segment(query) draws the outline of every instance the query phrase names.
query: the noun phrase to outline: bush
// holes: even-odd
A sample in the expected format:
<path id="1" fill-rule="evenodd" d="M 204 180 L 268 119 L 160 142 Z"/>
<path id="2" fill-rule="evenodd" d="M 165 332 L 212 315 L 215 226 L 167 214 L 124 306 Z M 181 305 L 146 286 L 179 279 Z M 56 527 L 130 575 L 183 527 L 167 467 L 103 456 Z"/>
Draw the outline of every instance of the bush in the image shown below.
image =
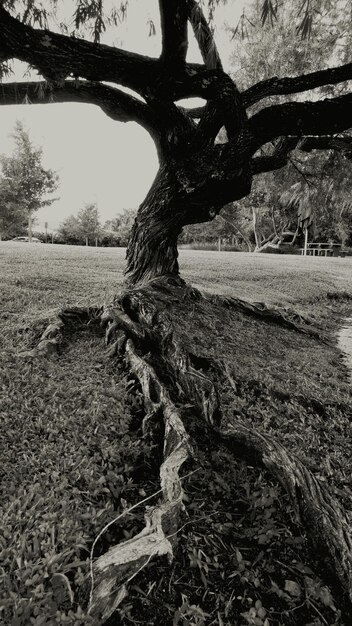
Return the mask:
<path id="1" fill-rule="evenodd" d="M 300 248 L 290 245 L 285 245 L 278 248 L 276 247 L 270 247 L 270 246 L 260 251 L 262 253 L 270 254 L 291 255 L 296 255 L 300 254 Z"/>
<path id="2" fill-rule="evenodd" d="M 218 251 L 218 243 L 206 242 L 192 242 L 194 243 L 182 244 L 178 246 L 180 249 L 203 250 L 207 250 Z M 228 251 L 239 252 L 244 251 L 240 247 L 230 244 L 221 244 L 221 251 Z"/>

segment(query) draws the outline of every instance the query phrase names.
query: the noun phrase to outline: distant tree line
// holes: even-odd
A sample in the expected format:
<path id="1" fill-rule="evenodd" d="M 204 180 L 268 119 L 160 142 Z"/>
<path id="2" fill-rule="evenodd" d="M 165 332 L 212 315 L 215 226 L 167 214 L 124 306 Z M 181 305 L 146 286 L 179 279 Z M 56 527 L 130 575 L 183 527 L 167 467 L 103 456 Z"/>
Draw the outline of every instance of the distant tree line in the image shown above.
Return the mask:
<path id="1" fill-rule="evenodd" d="M 119 215 L 103 224 L 101 222 L 98 208 L 96 203 L 88 203 L 78 212 L 77 216 L 72 215 L 65 219 L 60 226 L 55 237 L 55 243 L 61 243 L 79 245 L 120 246 L 127 246 L 129 236 L 136 213 L 135 209 L 126 209 Z"/>

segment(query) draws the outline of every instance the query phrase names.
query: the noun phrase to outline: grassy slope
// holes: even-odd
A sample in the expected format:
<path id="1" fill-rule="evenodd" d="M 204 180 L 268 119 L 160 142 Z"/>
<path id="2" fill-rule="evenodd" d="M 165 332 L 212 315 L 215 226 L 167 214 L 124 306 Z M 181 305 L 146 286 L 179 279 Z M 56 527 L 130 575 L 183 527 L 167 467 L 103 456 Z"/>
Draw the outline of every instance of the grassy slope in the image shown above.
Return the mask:
<path id="1" fill-rule="evenodd" d="M 6 624 L 12 615 L 17 615 L 17 624 L 64 623 L 64 613 L 54 619 L 56 608 L 48 583 L 54 571 L 67 572 L 72 583 L 79 583 L 87 569 L 87 552 L 94 536 L 120 509 L 121 501 L 134 502 L 140 498 L 140 488 L 130 467 L 150 463 L 145 443 L 130 439 L 128 432 L 139 410 L 138 397 L 126 392 L 127 381 L 104 358 L 99 337 L 85 336 L 74 342 L 60 359 L 29 363 L 17 360 L 12 354 L 31 343 L 48 318 L 61 306 L 99 304 L 113 295 L 121 284 L 124 259 L 124 250 L 2 243 L 0 249 L 2 308 L 0 338 L 0 364 L 1 446 L 4 451 L 0 473 L 4 475 L 2 497 L 6 513 L 2 529 L 4 578 L 3 615 Z M 319 399 L 328 406 L 323 431 L 323 452 L 335 449 L 333 437 L 337 437 L 337 479 L 342 483 L 343 463 L 342 444 L 350 434 L 343 408 L 348 405 L 349 391 L 336 349 L 318 346 L 279 332 L 277 342 L 274 329 L 241 320 L 238 337 L 224 336 L 224 343 L 213 352 L 234 362 L 231 371 L 239 390 L 237 409 L 254 423 L 259 419 L 275 431 L 283 424 L 285 437 L 290 445 L 299 420 L 302 434 L 296 439 L 300 446 L 306 428 L 310 433 L 308 457 L 319 443 L 318 405 L 311 401 Z M 305 259 L 297 257 L 182 251 L 180 259 L 182 272 L 187 279 L 210 290 L 249 299 L 294 306 L 331 329 L 337 323 L 336 310 L 343 305 L 325 298 L 327 294 L 352 293 L 351 259 Z M 243 477 L 240 469 L 240 484 L 232 485 L 247 503 L 246 512 L 239 510 L 238 517 L 249 516 L 249 527 L 258 537 L 259 545 L 272 552 L 271 538 L 281 550 L 279 538 L 283 533 L 279 522 L 271 523 L 273 503 L 282 497 L 271 484 L 264 484 L 258 476 Z M 190 533 L 186 541 L 185 564 L 194 562 L 203 591 L 207 565 L 197 553 L 198 538 Z M 234 577 L 238 580 L 242 571 L 253 577 L 252 556 L 245 560 L 235 549 Z M 219 480 L 211 486 L 223 509 L 224 500 L 233 498 Z M 260 606 L 250 614 L 246 598 L 241 625 L 260 618 Z M 190 498 L 197 502 L 201 479 L 196 476 L 188 485 Z M 282 596 L 275 590 L 270 592 L 289 606 L 290 618 L 297 609 L 291 598 Z M 83 617 L 69 616 L 67 623 L 85 623 Z M 233 399 L 230 388 L 222 391 L 229 397 L 229 420 Z M 313 594 L 310 599 L 321 613 L 321 602 Z M 203 537 L 219 531 L 203 526 Z M 247 536 L 245 531 L 237 544 L 246 546 Z M 340 425 L 337 434 L 331 426 L 337 417 Z M 274 605 L 269 624 L 276 624 Z M 230 565 L 225 562 L 216 567 L 218 572 Z M 192 602 L 183 608 L 183 612 L 191 611 Z M 262 501 L 265 488 L 269 505 Z M 202 604 L 195 592 L 194 605 Z M 295 623 L 285 616 L 283 624 Z M 286 390 L 293 401 L 282 396 Z M 296 399 L 304 395 L 304 404 Z"/>

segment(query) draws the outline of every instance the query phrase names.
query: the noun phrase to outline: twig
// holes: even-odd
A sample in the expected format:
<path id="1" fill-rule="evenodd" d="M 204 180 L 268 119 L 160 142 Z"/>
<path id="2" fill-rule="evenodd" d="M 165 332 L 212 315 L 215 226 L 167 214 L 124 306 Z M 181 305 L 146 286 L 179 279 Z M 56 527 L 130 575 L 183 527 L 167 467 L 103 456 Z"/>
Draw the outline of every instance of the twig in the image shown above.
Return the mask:
<path id="1" fill-rule="evenodd" d="M 289 156 L 288 155 L 288 160 L 292 165 L 296 171 L 300 174 L 308 186 L 311 185 L 316 188 L 316 185 L 311 181 L 309 181 L 309 180 L 305 174 L 297 165 L 293 159 Z"/>

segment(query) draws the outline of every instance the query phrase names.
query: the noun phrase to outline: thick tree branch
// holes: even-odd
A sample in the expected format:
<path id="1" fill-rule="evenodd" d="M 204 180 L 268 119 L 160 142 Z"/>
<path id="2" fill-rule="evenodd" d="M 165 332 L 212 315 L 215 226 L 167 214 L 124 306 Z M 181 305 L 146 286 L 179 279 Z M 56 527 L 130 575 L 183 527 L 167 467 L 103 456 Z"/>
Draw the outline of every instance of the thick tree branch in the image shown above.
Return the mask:
<path id="1" fill-rule="evenodd" d="M 229 139 L 235 139 L 243 130 L 247 122 L 247 115 L 242 103 L 240 94 L 236 86 L 227 74 L 220 72 L 217 81 L 217 87 L 214 94 L 210 97 L 206 106 L 205 106 L 196 131 L 192 145 L 196 150 L 213 144 L 216 137 L 220 129 L 224 126 L 226 130 Z"/>
<path id="2" fill-rule="evenodd" d="M 341 153 L 345 158 L 352 159 L 352 136 L 322 136 L 320 137 L 307 137 L 300 141 L 298 148 L 303 151 L 308 152 L 315 149 L 322 150 L 334 150 Z"/>
<path id="3" fill-rule="evenodd" d="M 205 106 L 200 106 L 202 107 L 196 107 L 188 109 L 185 109 L 186 113 L 193 119 L 200 119 L 204 113 L 205 109 Z"/>
<path id="4" fill-rule="evenodd" d="M 251 148 L 253 153 L 264 144 L 278 137 L 292 135 L 299 137 L 310 135 L 331 135 L 352 128 L 352 93 L 341 97 L 314 102 L 295 102 L 272 106 L 262 110 L 251 118 L 248 123 L 248 129 L 251 136 Z"/>
<path id="5" fill-rule="evenodd" d="M 16 58 L 37 68 L 41 75 L 52 83 L 61 85 L 68 76 L 78 76 L 94 82 L 102 81 L 120 84 L 133 90 L 145 97 L 149 95 L 162 96 L 169 100 L 173 100 L 202 93 L 208 89 L 208 83 L 203 80 L 207 77 L 208 71 L 203 65 L 187 64 L 182 75 L 170 73 L 167 65 L 160 60 L 129 52 L 121 49 L 55 33 L 51 31 L 35 29 L 22 23 L 10 15 L 0 4 L 0 62 Z"/>
<path id="6" fill-rule="evenodd" d="M 253 105 L 259 101 L 270 96 L 285 95 L 302 92 L 330 84 L 337 84 L 348 80 L 352 80 L 352 63 L 341 66 L 315 72 L 296 77 L 286 77 L 282 78 L 274 77 L 270 79 L 259 82 L 243 92 L 241 94 L 243 106 L 247 108 Z M 204 112 L 204 107 L 198 107 L 187 111 L 189 115 L 195 119 L 199 119 Z"/>
<path id="7" fill-rule="evenodd" d="M 285 137 L 280 139 L 271 155 L 260 156 L 252 158 L 252 171 L 254 175 L 261 173 L 279 169 L 287 164 L 289 152 L 296 148 L 299 141 L 299 137 Z"/>
<path id="8" fill-rule="evenodd" d="M 5 83 L 0 84 L 0 105 L 63 103 L 74 102 L 92 104 L 100 107 L 111 119 L 122 122 L 136 122 L 148 131 L 156 144 L 160 160 L 164 160 L 171 154 L 176 154 L 185 150 L 195 129 L 195 124 L 186 114 L 172 103 L 153 101 L 146 103 L 116 88 L 92 82 L 68 80 L 61 86 L 54 85 L 45 81 L 35 82 Z"/>
<path id="9" fill-rule="evenodd" d="M 303 151 L 309 152 L 316 149 L 321 150 L 334 150 L 340 152 L 346 159 L 352 159 L 352 136 L 337 137 L 333 136 L 325 136 L 307 137 L 301 138 L 292 136 L 283 138 L 279 142 L 271 155 L 255 157 L 252 160 L 252 168 L 253 174 L 257 174 L 278 169 L 285 166 L 289 159 L 289 153 L 296 148 Z"/>
<path id="10" fill-rule="evenodd" d="M 340 66 L 318 71 L 295 77 L 288 77 L 282 78 L 274 77 L 270 79 L 262 81 L 254 85 L 242 93 L 244 106 L 248 107 L 267 97 L 281 95 L 285 95 L 302 92 L 330 84 L 337 84 L 352 79 L 352 63 Z"/>
<path id="11" fill-rule="evenodd" d="M 55 83 L 59 83 L 71 75 L 77 75 L 91 81 L 98 81 L 117 82 L 140 93 L 145 92 L 149 83 L 155 82 L 158 70 L 158 61 L 153 59 L 112 47 L 90 42 L 84 40 L 30 27 L 11 16 L 4 8 L 0 6 L 0 60 L 15 58 L 30 64 L 37 68 L 45 78 Z"/>
<path id="12" fill-rule="evenodd" d="M 188 45 L 187 26 L 187 7 L 184 0 L 159 0 L 159 4 L 162 35 L 162 47 L 161 60 L 167 64 L 172 69 L 182 69 L 185 65 Z"/>
<path id="13" fill-rule="evenodd" d="M 160 140 L 161 148 L 160 152 L 161 160 L 169 157 L 176 158 L 188 153 L 192 138 L 196 129 L 196 124 L 187 114 L 183 108 L 178 106 L 172 102 L 150 98 L 147 102 L 153 112 L 154 116 L 158 121 L 160 133 Z"/>
<path id="14" fill-rule="evenodd" d="M 188 17 L 190 22 L 197 42 L 204 62 L 208 69 L 213 69 L 222 70 L 222 63 L 215 43 L 213 34 L 211 30 L 200 6 L 195 0 L 188 0 L 187 4 L 188 6 Z"/>
<path id="15" fill-rule="evenodd" d="M 75 102 L 93 104 L 98 106 L 111 118 L 116 121 L 125 122 L 135 121 L 141 125 L 157 140 L 158 134 L 158 127 L 160 123 L 148 105 L 130 95 L 111 87 L 92 82 L 67 80 L 62 86 L 55 86 L 44 81 L 34 82 L 4 83 L 0 84 L 0 105 L 29 104 L 41 104 L 65 102 Z"/>

